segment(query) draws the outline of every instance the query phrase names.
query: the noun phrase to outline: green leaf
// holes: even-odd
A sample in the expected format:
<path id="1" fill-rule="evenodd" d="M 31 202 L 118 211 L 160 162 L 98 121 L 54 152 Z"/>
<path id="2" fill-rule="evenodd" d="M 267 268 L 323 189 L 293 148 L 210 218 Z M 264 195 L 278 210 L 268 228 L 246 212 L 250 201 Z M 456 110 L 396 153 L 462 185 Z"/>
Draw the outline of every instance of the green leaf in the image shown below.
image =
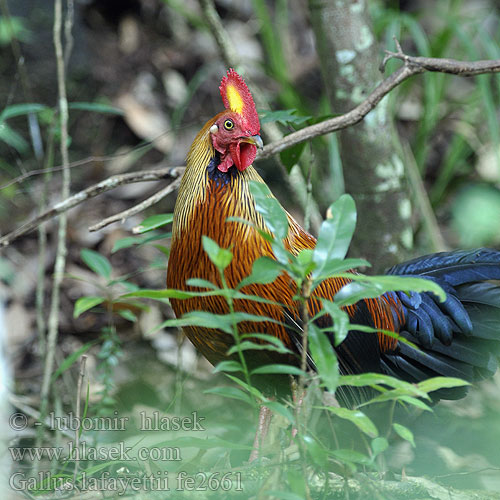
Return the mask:
<path id="1" fill-rule="evenodd" d="M 248 341 L 244 341 L 237 345 L 232 346 L 227 352 L 227 355 L 231 355 L 237 352 L 249 350 L 267 350 L 275 352 L 284 353 L 290 353 L 291 351 L 283 347 L 279 347 L 275 345 L 266 343 L 267 344 L 259 344 L 254 342 Z"/>
<path id="2" fill-rule="evenodd" d="M 223 292 L 232 292 L 231 295 L 234 299 L 240 299 L 253 301 L 266 304 L 279 305 L 283 305 L 275 301 L 261 297 L 240 292 L 236 292 L 233 290 L 229 289 Z"/>
<path id="3" fill-rule="evenodd" d="M 7 258 L 0 257 L 0 280 L 4 281 L 10 285 L 14 279 L 16 275 L 17 271 L 11 263 Z"/>
<path id="4" fill-rule="evenodd" d="M 282 240 L 287 237 L 289 226 L 288 218 L 284 210 L 265 184 L 254 181 L 250 181 L 250 192 L 254 198 L 256 210 L 260 213 L 269 229 L 277 239 Z"/>
<path id="5" fill-rule="evenodd" d="M 263 340 L 268 343 L 269 343 L 277 348 L 278 352 L 287 353 L 292 353 L 284 344 L 282 340 L 278 338 L 268 334 L 258 333 L 252 333 L 250 334 L 244 334 L 240 337 L 242 340 L 246 338 L 255 339 L 259 339 Z"/>
<path id="6" fill-rule="evenodd" d="M 402 425 L 397 423 L 392 423 L 393 427 L 395 431 L 400 437 L 409 442 L 410 442 L 413 447 L 415 447 L 414 437 L 412 431 L 406 427 Z"/>
<path id="7" fill-rule="evenodd" d="M 261 110 L 259 112 L 259 118 L 261 126 L 266 123 L 273 122 L 277 122 L 281 123 L 286 126 L 288 124 L 294 124 L 299 125 L 305 122 L 311 118 L 311 116 L 301 116 L 296 114 L 298 110 L 294 109 L 289 109 L 285 110 L 275 110 L 277 111 Z"/>
<path id="8" fill-rule="evenodd" d="M 166 327 L 200 326 L 206 328 L 219 329 L 229 334 L 233 334 L 233 325 L 242 322 L 257 322 L 268 321 L 278 323 L 277 321 L 267 317 L 243 312 L 235 312 L 232 314 L 216 314 L 205 311 L 195 310 L 185 314 L 180 318 L 167 320 L 162 324 Z"/>
<path id="9" fill-rule="evenodd" d="M 354 410 L 346 408 L 338 407 L 327 407 L 326 409 L 338 417 L 343 419 L 348 420 L 358 427 L 362 432 L 373 438 L 378 436 L 378 430 L 374 424 L 364 413 L 359 410 Z"/>
<path id="10" fill-rule="evenodd" d="M 95 251 L 88 249 L 82 249 L 80 253 L 81 258 L 88 267 L 97 274 L 110 280 L 112 270 L 111 265 L 108 259 L 99 253 Z"/>
<path id="11" fill-rule="evenodd" d="M 309 344 L 312 357 L 319 375 L 323 382 L 331 393 L 335 392 L 339 381 L 339 370 L 337 357 L 331 344 L 326 334 L 323 333 L 312 321 L 309 325 Z"/>
<path id="12" fill-rule="evenodd" d="M 270 364 L 268 365 L 263 365 L 251 371 L 251 375 L 262 374 L 279 374 L 302 375 L 306 375 L 301 369 L 297 367 L 292 365 L 280 364 Z"/>
<path id="13" fill-rule="evenodd" d="M 266 256 L 258 258 L 254 261 L 251 274 L 240 282 L 238 286 L 238 289 L 251 284 L 267 284 L 271 283 L 283 272 L 283 268 L 277 261 Z"/>
<path id="14" fill-rule="evenodd" d="M 122 115 L 124 114 L 123 110 L 106 104 L 95 102 L 71 102 L 67 104 L 69 109 L 81 110 L 94 112 L 111 114 Z"/>
<path id="15" fill-rule="evenodd" d="M 354 231 L 356 223 L 356 209 L 354 201 L 350 195 L 344 194 L 330 207 L 332 217 L 325 220 L 321 225 L 316 246 L 314 250 L 313 261 L 316 265 L 316 269 L 313 272 L 313 279 L 323 274 L 325 268 L 331 260 L 342 260 L 346 256 Z"/>
<path id="16" fill-rule="evenodd" d="M 137 316 L 129 309 L 122 309 L 124 310 L 119 310 L 118 313 L 121 317 L 131 322 L 137 322 L 138 320 Z"/>
<path id="17" fill-rule="evenodd" d="M 132 246 L 140 243 L 145 239 L 142 237 L 135 237 L 131 236 L 133 237 L 125 237 L 115 241 L 115 242 L 111 251 L 111 253 L 115 253 L 119 250 L 131 247 Z"/>
<path id="18" fill-rule="evenodd" d="M 311 436 L 309 435 L 303 435 L 302 439 L 305 445 L 307 451 L 316 465 L 323 468 L 327 466 L 327 452 L 323 445 Z"/>
<path id="19" fill-rule="evenodd" d="M 233 333 L 233 322 L 228 315 L 219 315 L 204 311 L 190 311 L 182 316 L 181 318 L 167 320 L 163 323 L 163 327 L 174 327 L 195 326 L 199 326 L 205 328 L 210 328 L 222 330 L 226 333 L 231 334 Z"/>
<path id="20" fill-rule="evenodd" d="M 14 117 L 28 114 L 35 113 L 48 109 L 49 107 L 41 104 L 33 103 L 24 103 L 18 104 L 11 105 L 5 108 L 0 114 L 0 122 L 8 119 Z"/>
<path id="21" fill-rule="evenodd" d="M 323 308 L 325 312 L 329 314 L 333 321 L 333 329 L 335 341 L 335 346 L 340 345 L 344 340 L 349 332 L 350 328 L 350 320 L 348 314 L 344 311 L 335 303 L 326 299 L 322 299 Z"/>
<path id="22" fill-rule="evenodd" d="M 286 149 L 280 153 L 280 158 L 285 167 L 286 167 L 289 172 L 293 166 L 297 164 L 306 146 L 306 142 L 302 142 L 290 147 Z"/>
<path id="23" fill-rule="evenodd" d="M 389 401 L 396 401 L 401 402 L 403 397 L 411 397 L 412 391 L 405 389 L 400 388 L 396 389 L 388 390 L 364 403 L 357 406 L 359 407 Z M 431 399 L 427 395 L 426 396 L 427 399 Z"/>
<path id="24" fill-rule="evenodd" d="M 21 153 L 28 151 L 29 145 L 26 141 L 21 135 L 16 132 L 4 122 L 0 122 L 0 140 L 4 141 L 7 144 L 14 148 Z"/>
<path id="25" fill-rule="evenodd" d="M 249 384 L 240 378 L 234 376 L 227 373 L 226 372 L 226 376 L 235 383 L 241 387 L 242 387 L 249 393 L 262 402 L 267 402 L 268 400 L 264 396 L 261 391 L 254 386 Z"/>
<path id="26" fill-rule="evenodd" d="M 334 300 L 339 306 L 351 305 L 365 298 L 375 298 L 389 291 L 420 292 L 428 291 L 434 293 L 440 300 L 445 301 L 446 295 L 442 288 L 431 280 L 420 278 L 387 275 L 379 276 L 369 276 L 346 273 L 338 275 L 354 281 L 345 286 L 335 295 Z"/>
<path id="27" fill-rule="evenodd" d="M 284 417 L 290 422 L 294 425 L 295 419 L 291 411 L 284 405 L 275 401 L 268 401 L 263 405 L 267 407 L 272 411 L 283 416 Z"/>
<path id="28" fill-rule="evenodd" d="M 153 245 L 154 247 L 155 248 L 161 252 L 167 258 L 169 258 L 170 252 L 170 248 L 166 247 L 162 245 Z"/>
<path id="29" fill-rule="evenodd" d="M 426 393 L 441 389 L 448 388 L 460 387 L 470 385 L 470 383 L 462 379 L 450 377 L 435 377 L 423 381 L 417 384 L 418 388 Z"/>
<path id="30" fill-rule="evenodd" d="M 285 249 L 281 240 L 275 240 L 271 245 L 275 257 L 278 263 L 285 269 L 289 270 L 289 262 L 293 259 L 293 255 Z"/>
<path id="31" fill-rule="evenodd" d="M 215 290 L 219 288 L 213 283 L 207 280 L 202 279 L 198 278 L 191 278 L 186 281 L 186 284 L 193 287 L 205 288 L 213 290 Z"/>
<path id="32" fill-rule="evenodd" d="M 371 267 L 371 264 L 367 261 L 363 259 L 329 259 L 325 264 L 321 272 L 316 271 L 315 276 L 315 281 L 314 286 L 317 286 L 323 280 L 339 273 L 342 273 L 360 267 Z"/>
<path id="33" fill-rule="evenodd" d="M 382 437 L 377 437 L 372 440 L 371 445 L 372 450 L 375 457 L 384 452 L 388 448 L 389 444 L 386 438 Z"/>
<path id="34" fill-rule="evenodd" d="M 51 378 L 51 383 L 55 381 L 59 376 L 73 365 L 80 356 L 86 352 L 94 345 L 98 343 L 98 340 L 93 340 L 83 345 L 78 349 L 65 358 L 63 361 L 52 375 Z"/>
<path id="35" fill-rule="evenodd" d="M 104 297 L 92 296 L 80 297 L 75 303 L 73 315 L 74 318 L 78 318 L 82 313 L 102 303 L 106 300 Z"/>
<path id="36" fill-rule="evenodd" d="M 215 241 L 204 235 L 202 237 L 202 244 L 205 251 L 212 262 L 218 269 L 223 270 L 231 263 L 233 256 L 232 252 L 230 250 L 221 248 Z"/>
<path id="37" fill-rule="evenodd" d="M 134 229 L 135 232 L 141 234 L 148 232 L 168 224 L 173 221 L 173 213 L 167 213 L 165 214 L 157 214 L 147 218 L 139 225 Z"/>
<path id="38" fill-rule="evenodd" d="M 415 385 L 384 374 L 374 373 L 363 373 L 365 374 L 347 375 L 342 375 L 340 378 L 339 385 L 344 385 L 358 387 L 369 386 L 373 387 L 380 386 L 387 386 L 396 388 L 418 397 L 428 398 L 427 394 L 416 386 Z"/>
<path id="39" fill-rule="evenodd" d="M 219 362 L 214 368 L 213 371 L 214 373 L 221 372 L 238 372 L 238 371 L 242 372 L 243 370 L 242 365 L 238 361 L 232 360 L 227 360 Z"/>
<path id="40" fill-rule="evenodd" d="M 33 39 L 33 33 L 26 27 L 27 19 L 26 17 L 11 16 L 10 14 L 7 16 L 0 16 L 0 45 L 8 45 L 12 44 L 14 37 L 17 41 L 26 42 L 31 42 Z"/>
<path id="41" fill-rule="evenodd" d="M 398 400 L 401 404 L 401 402 L 405 402 L 416 407 L 425 411 L 433 412 L 432 408 L 425 403 L 419 399 L 415 398 L 411 396 L 400 396 Z"/>
<path id="42" fill-rule="evenodd" d="M 124 288 L 130 292 L 134 292 L 140 290 L 140 288 L 137 284 L 124 280 L 117 280 L 116 283 L 118 283 L 124 287 Z"/>
<path id="43" fill-rule="evenodd" d="M 371 460 L 367 456 L 357 451 L 349 449 L 339 449 L 331 451 L 331 455 L 332 455 L 338 459 L 343 462 L 347 462 L 356 463 L 364 465 L 371 465 Z"/>
<path id="44" fill-rule="evenodd" d="M 224 387 L 217 387 L 210 389 L 204 391 L 205 394 L 214 394 L 225 397 L 242 401 L 253 405 L 253 401 L 251 397 L 240 389 L 233 387 L 226 386 Z"/>

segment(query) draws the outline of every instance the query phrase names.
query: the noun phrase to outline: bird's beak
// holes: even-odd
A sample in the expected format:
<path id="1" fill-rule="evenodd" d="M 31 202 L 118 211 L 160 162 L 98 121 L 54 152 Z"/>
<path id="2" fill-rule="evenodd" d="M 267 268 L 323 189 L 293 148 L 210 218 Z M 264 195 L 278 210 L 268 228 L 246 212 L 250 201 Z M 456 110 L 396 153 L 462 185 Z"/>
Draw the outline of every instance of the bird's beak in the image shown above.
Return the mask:
<path id="1" fill-rule="evenodd" d="M 246 142 L 255 145 L 257 148 L 262 150 L 264 146 L 261 136 L 257 134 L 252 136 L 246 137 L 242 139 L 242 142 Z"/>

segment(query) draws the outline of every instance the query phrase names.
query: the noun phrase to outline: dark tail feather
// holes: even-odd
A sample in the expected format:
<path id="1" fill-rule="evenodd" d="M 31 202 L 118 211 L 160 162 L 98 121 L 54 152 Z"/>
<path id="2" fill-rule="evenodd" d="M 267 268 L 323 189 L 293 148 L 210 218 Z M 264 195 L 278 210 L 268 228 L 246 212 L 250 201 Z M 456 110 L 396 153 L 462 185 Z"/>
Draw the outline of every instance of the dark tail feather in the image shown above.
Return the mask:
<path id="1" fill-rule="evenodd" d="M 419 329 L 415 330 L 415 317 L 411 307 L 406 307 L 407 323 L 400 334 L 419 347 L 416 349 L 400 342 L 396 351 L 382 354 L 381 366 L 384 372 L 412 382 L 418 382 L 427 378 L 436 376 L 457 377 L 473 382 L 492 376 L 498 368 L 498 356 L 500 356 L 500 285 L 487 282 L 486 280 L 500 280 L 500 251 L 482 249 L 476 251 L 441 253 L 417 259 L 392 268 L 390 274 L 421 276 L 429 278 L 444 286 L 448 296 L 453 296 L 447 308 L 441 304 L 439 313 L 452 324 L 453 336 L 451 344 L 446 345 L 440 340 L 444 337 L 435 327 L 441 322 L 433 321 L 434 335 L 429 343 L 428 325 L 417 324 Z M 450 389 L 445 389 L 432 393 L 433 399 L 457 399 L 463 397 L 468 390 L 463 387 Z M 436 308 L 429 307 L 428 300 L 423 300 L 417 307 L 425 308 L 427 315 L 436 315 Z M 419 338 L 420 330 L 425 331 L 425 336 Z M 464 326 L 464 313 L 468 318 Z"/>
<path id="2" fill-rule="evenodd" d="M 453 286 L 466 283 L 477 282 L 488 280 L 500 279 L 500 251 L 482 248 L 477 250 L 446 252 L 438 253 L 418 258 L 395 266 L 388 270 L 387 274 L 402 275 L 411 275 L 441 279 L 445 282 Z"/>

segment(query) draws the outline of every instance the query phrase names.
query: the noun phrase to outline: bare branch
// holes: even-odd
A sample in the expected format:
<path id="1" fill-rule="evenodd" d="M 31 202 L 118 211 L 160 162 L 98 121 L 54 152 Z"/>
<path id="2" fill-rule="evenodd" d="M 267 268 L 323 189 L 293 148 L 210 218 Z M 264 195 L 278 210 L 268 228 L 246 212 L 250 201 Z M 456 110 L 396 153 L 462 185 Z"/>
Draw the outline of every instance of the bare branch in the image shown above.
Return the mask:
<path id="1" fill-rule="evenodd" d="M 62 213 L 59 217 L 59 224 L 57 236 L 57 244 L 50 309 L 47 327 L 47 338 L 41 390 L 41 404 L 40 411 L 42 420 L 47 413 L 49 405 L 50 383 L 54 365 L 55 352 L 59 330 L 59 321 L 60 289 L 66 264 L 67 248 L 66 244 L 67 226 L 67 213 Z M 63 167 L 62 176 L 62 199 L 68 198 L 70 193 L 70 171 L 68 167 L 69 162 L 68 141 L 68 104 L 66 86 L 66 70 L 64 61 L 61 35 L 62 25 L 62 0 L 55 0 L 54 7 L 54 18 L 53 37 L 56 59 L 60 122 L 60 149 Z M 36 443 L 39 447 L 42 440 L 42 434 L 39 432 Z"/>
<path id="2" fill-rule="evenodd" d="M 79 421 L 81 417 L 80 409 L 81 411 L 81 399 L 82 395 L 81 392 L 83 381 L 85 374 L 85 370 L 87 355 L 83 354 L 80 359 L 80 368 L 77 385 L 76 406 L 76 416 Z M 79 449 L 80 435 L 80 430 L 78 427 L 75 431 L 75 449 Z M 77 476 L 79 464 L 80 460 L 75 460 L 75 466 L 73 474 L 73 482 L 75 482 Z"/>
<path id="3" fill-rule="evenodd" d="M 384 71 L 387 61 L 393 58 L 401 60 L 407 65 L 419 67 L 426 71 L 446 73 L 464 77 L 468 77 L 475 76 L 486 73 L 493 73 L 500 72 L 500 60 L 459 61 L 459 60 L 444 58 L 434 58 L 410 56 L 404 53 L 398 40 L 394 38 L 395 43 L 397 48 L 396 52 L 385 50 L 386 55 L 383 60 L 380 67 L 381 71 Z"/>
<path id="4" fill-rule="evenodd" d="M 174 167 L 166 167 L 153 170 L 134 172 L 112 176 L 75 194 L 60 202 L 10 233 L 0 238 L 0 248 L 9 245 L 12 241 L 34 229 L 44 222 L 100 194 L 113 189 L 121 185 L 130 183 L 148 181 L 155 181 L 165 179 L 175 179 L 181 176 L 184 170 L 183 166 L 176 166 Z"/>
<path id="5" fill-rule="evenodd" d="M 90 227 L 88 231 L 96 231 L 114 222 L 123 221 L 129 217 L 136 214 L 157 203 L 169 194 L 177 190 L 181 179 L 178 178 L 164 188 L 142 202 L 127 210 L 109 217 L 98 223 Z"/>
<path id="6" fill-rule="evenodd" d="M 219 48 L 224 62 L 227 67 L 239 66 L 240 61 L 233 42 L 229 36 L 216 10 L 213 0 L 198 0 L 204 15 L 209 25 L 211 32 L 214 37 Z"/>

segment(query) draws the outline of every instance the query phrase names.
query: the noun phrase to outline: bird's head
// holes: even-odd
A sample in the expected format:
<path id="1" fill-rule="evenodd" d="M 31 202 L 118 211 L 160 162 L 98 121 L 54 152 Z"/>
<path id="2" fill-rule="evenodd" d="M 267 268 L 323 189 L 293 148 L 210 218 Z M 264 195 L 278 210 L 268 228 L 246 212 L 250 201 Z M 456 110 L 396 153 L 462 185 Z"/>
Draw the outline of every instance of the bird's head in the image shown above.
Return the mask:
<path id="1" fill-rule="evenodd" d="M 263 143 L 259 134 L 260 128 L 259 119 L 252 96 L 244 81 L 234 70 L 230 69 L 222 80 L 220 87 L 221 96 L 226 110 L 219 114 L 210 128 L 210 134 L 213 147 L 220 153 L 221 160 L 218 169 L 223 172 L 227 172 L 233 165 L 241 172 L 252 164 L 256 156 L 257 148 L 263 148 Z"/>

